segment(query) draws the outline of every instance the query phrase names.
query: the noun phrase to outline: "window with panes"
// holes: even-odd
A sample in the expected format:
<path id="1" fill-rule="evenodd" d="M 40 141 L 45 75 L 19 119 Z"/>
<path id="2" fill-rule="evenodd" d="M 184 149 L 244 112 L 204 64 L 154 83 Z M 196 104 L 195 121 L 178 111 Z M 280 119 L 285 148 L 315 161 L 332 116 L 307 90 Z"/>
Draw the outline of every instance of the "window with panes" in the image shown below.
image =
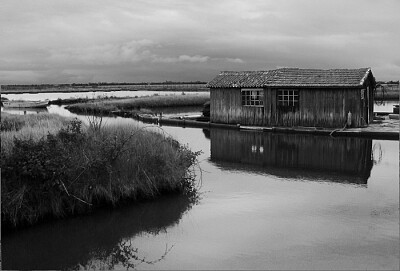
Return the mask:
<path id="1" fill-rule="evenodd" d="M 264 104 L 264 90 L 262 89 L 243 89 L 241 90 L 242 100 L 242 105 L 245 106 L 262 107 Z"/>
<path id="2" fill-rule="evenodd" d="M 298 90 L 295 90 L 288 89 L 284 90 L 278 90 L 277 93 L 277 105 L 280 110 L 285 111 L 291 111 L 293 112 L 299 109 L 299 94 Z"/>

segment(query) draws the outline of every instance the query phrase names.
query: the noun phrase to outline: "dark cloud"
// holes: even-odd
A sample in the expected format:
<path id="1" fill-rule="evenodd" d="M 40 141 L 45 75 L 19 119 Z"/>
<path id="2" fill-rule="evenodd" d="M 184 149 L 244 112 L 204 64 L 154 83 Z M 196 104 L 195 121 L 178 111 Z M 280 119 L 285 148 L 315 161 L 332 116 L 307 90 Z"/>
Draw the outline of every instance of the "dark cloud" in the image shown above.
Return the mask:
<path id="1" fill-rule="evenodd" d="M 0 4 L 0 35 L 2 39 L 0 46 L 0 83 L 117 81 L 210 80 L 219 70 L 247 70 L 272 69 L 277 67 L 338 68 L 371 67 L 376 77 L 381 80 L 397 80 L 400 72 L 398 45 L 400 41 L 397 28 L 400 23 L 398 13 L 400 1 L 396 0 L 377 1 L 367 0 L 333 0 L 329 1 L 311 0 L 289 0 L 275 1 L 260 0 L 244 1 L 240 0 L 202 1 L 169 0 L 161 1 L 140 0 L 132 1 L 85 1 L 23 0 L 19 1 L 3 0 Z"/>

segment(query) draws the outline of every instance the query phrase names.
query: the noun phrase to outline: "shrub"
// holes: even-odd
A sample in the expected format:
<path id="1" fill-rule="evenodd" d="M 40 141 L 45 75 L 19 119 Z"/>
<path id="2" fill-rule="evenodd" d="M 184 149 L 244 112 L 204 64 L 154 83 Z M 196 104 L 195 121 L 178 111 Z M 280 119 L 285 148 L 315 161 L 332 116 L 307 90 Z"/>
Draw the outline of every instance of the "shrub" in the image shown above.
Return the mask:
<path id="1" fill-rule="evenodd" d="M 204 117 L 208 117 L 209 119 L 210 115 L 210 101 L 206 101 L 208 102 L 204 103 L 203 108 L 202 110 L 203 114 Z"/>
<path id="2" fill-rule="evenodd" d="M 71 214 L 76 214 L 89 211 L 94 207 L 106 204 L 116 205 L 122 201 L 156 197 L 162 193 L 173 192 L 185 193 L 194 199 L 196 195 L 195 184 L 195 177 L 190 168 L 194 163 L 198 154 L 191 151 L 185 146 L 181 146 L 178 142 L 159 133 L 151 132 L 140 129 L 126 129 L 119 127 L 99 127 L 91 126 L 86 130 L 82 130 L 82 123 L 78 120 L 73 120 L 66 127 L 61 129 L 58 133 L 50 134 L 38 140 L 30 138 L 14 138 L 14 147 L 10 153 L 2 156 L 1 162 L 2 172 L 2 222 L 8 225 L 17 226 L 34 223 L 46 217 L 61 217 Z"/>
<path id="3" fill-rule="evenodd" d="M 74 155 L 80 147 L 84 141 L 83 135 L 73 130 L 74 128 L 69 127 L 60 131 L 57 135 L 49 134 L 44 138 L 37 141 L 31 138 L 27 139 L 14 138 L 14 147 L 11 155 L 7 157 L 2 157 L 2 219 L 15 225 L 19 223 L 33 223 L 40 217 L 48 216 L 51 213 L 55 216 L 59 217 L 64 215 L 63 202 L 65 199 L 65 192 L 62 183 L 66 180 L 73 174 L 75 159 Z"/>

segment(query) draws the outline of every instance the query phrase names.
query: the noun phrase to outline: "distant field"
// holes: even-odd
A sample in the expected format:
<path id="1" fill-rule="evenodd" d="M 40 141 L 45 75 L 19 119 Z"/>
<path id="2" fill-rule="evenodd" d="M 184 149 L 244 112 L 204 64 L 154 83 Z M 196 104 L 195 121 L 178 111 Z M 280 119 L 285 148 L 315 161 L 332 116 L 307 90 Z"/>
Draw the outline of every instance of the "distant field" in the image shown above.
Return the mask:
<path id="1" fill-rule="evenodd" d="M 187 83 L 185 84 L 125 84 L 99 85 L 95 84 L 63 85 L 58 86 L 56 85 L 3 85 L 1 88 L 1 93 L 4 94 L 35 93 L 54 93 L 61 92 L 59 93 L 72 92 L 99 92 L 122 91 L 141 91 L 145 90 L 152 91 L 208 91 L 208 88 L 205 87 L 207 83 Z"/>

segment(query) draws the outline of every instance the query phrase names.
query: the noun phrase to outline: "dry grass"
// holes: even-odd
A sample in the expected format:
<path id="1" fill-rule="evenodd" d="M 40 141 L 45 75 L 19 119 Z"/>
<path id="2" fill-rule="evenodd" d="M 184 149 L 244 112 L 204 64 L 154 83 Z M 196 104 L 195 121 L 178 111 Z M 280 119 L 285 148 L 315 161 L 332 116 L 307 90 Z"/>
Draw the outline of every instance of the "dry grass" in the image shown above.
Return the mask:
<path id="1" fill-rule="evenodd" d="M 179 95 L 170 95 L 141 97 L 135 98 L 108 100 L 100 100 L 92 102 L 80 104 L 74 104 L 67 107 L 67 109 L 76 112 L 92 112 L 105 113 L 118 110 L 132 110 L 149 109 L 171 107 L 194 106 L 202 106 L 205 102 L 209 101 L 210 97 L 209 93 L 204 93 L 200 94 L 196 93 L 197 94 Z"/>
<path id="2" fill-rule="evenodd" d="M 1 116 L 1 120 L 2 126 L 5 122 L 9 123 L 12 128 L 5 130 L 2 129 L 1 134 L 1 152 L 10 153 L 13 147 L 14 143 L 13 144 L 14 138 L 23 139 L 32 139 L 36 141 L 44 137 L 48 134 L 55 134 L 71 120 L 70 118 L 66 118 L 55 114 L 42 113 L 38 114 L 18 115 L 9 114 L 2 111 Z"/>

